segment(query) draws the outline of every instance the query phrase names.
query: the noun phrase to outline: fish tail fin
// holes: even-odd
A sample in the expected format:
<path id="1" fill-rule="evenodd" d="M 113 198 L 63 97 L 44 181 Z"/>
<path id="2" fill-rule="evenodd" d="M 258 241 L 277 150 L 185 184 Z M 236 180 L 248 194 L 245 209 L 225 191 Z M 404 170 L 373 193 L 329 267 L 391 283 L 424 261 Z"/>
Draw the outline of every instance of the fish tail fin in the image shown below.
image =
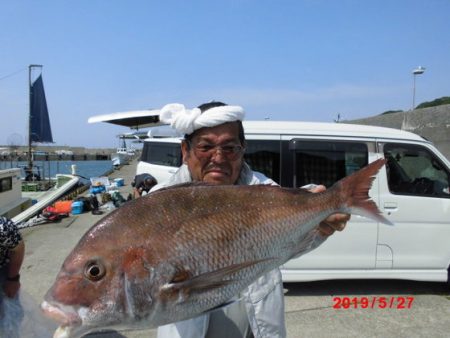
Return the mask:
<path id="1" fill-rule="evenodd" d="M 340 208 L 340 211 L 356 214 L 368 217 L 375 220 L 383 223 L 392 225 L 392 223 L 384 217 L 374 201 L 369 197 L 369 191 L 375 178 L 375 176 L 385 163 L 385 159 L 378 159 L 356 172 L 344 178 L 336 183 L 336 188 L 339 192 L 343 203 Z"/>

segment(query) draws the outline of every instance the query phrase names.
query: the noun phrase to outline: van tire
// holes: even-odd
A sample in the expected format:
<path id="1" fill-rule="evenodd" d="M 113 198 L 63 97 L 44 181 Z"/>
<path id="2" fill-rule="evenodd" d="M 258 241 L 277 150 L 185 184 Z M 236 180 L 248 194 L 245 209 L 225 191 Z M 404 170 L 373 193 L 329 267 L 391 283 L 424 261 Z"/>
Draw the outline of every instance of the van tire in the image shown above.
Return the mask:
<path id="1" fill-rule="evenodd" d="M 447 281 L 446 283 L 450 291 L 450 264 L 447 270 L 448 274 L 447 277 Z"/>

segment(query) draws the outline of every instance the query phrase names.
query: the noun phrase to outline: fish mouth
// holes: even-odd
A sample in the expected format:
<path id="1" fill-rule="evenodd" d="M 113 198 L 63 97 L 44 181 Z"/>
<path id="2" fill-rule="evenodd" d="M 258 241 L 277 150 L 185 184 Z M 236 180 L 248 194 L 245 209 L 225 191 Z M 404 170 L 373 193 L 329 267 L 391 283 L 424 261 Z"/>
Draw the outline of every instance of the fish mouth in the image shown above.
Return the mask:
<path id="1" fill-rule="evenodd" d="M 55 332 L 54 338 L 61 337 L 61 338 L 70 336 L 70 333 L 74 328 L 82 325 L 82 320 L 78 313 L 71 308 L 63 306 L 54 305 L 44 300 L 41 305 L 41 309 L 46 316 L 56 321 L 61 324 Z"/>

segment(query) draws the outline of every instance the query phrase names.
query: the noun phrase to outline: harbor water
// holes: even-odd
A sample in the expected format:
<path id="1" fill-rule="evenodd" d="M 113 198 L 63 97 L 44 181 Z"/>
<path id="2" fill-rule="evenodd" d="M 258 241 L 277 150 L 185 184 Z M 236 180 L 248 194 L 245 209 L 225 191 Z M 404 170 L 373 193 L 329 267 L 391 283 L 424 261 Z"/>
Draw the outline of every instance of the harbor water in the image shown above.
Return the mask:
<path id="1" fill-rule="evenodd" d="M 94 160 L 92 161 L 35 161 L 34 164 L 39 170 L 41 177 L 53 177 L 57 174 L 72 174 L 72 166 L 74 165 L 76 169 L 76 174 L 83 178 L 88 180 L 92 177 L 97 177 L 109 172 L 113 169 L 111 161 L 107 160 L 102 161 Z M 25 168 L 28 162 L 21 161 L 0 161 L 0 169 L 18 168 Z M 21 175 L 24 176 L 24 172 L 23 169 Z"/>

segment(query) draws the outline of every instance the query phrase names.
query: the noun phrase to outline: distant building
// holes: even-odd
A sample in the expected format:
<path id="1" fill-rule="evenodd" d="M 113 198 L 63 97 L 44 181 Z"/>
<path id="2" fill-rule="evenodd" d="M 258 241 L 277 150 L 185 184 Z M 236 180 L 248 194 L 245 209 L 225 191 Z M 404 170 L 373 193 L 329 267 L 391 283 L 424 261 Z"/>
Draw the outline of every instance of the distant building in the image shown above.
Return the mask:
<path id="1" fill-rule="evenodd" d="M 69 150 L 66 150 L 63 149 L 59 150 L 55 150 L 54 153 L 58 155 L 63 155 L 70 156 L 74 154 L 73 151 Z"/>

